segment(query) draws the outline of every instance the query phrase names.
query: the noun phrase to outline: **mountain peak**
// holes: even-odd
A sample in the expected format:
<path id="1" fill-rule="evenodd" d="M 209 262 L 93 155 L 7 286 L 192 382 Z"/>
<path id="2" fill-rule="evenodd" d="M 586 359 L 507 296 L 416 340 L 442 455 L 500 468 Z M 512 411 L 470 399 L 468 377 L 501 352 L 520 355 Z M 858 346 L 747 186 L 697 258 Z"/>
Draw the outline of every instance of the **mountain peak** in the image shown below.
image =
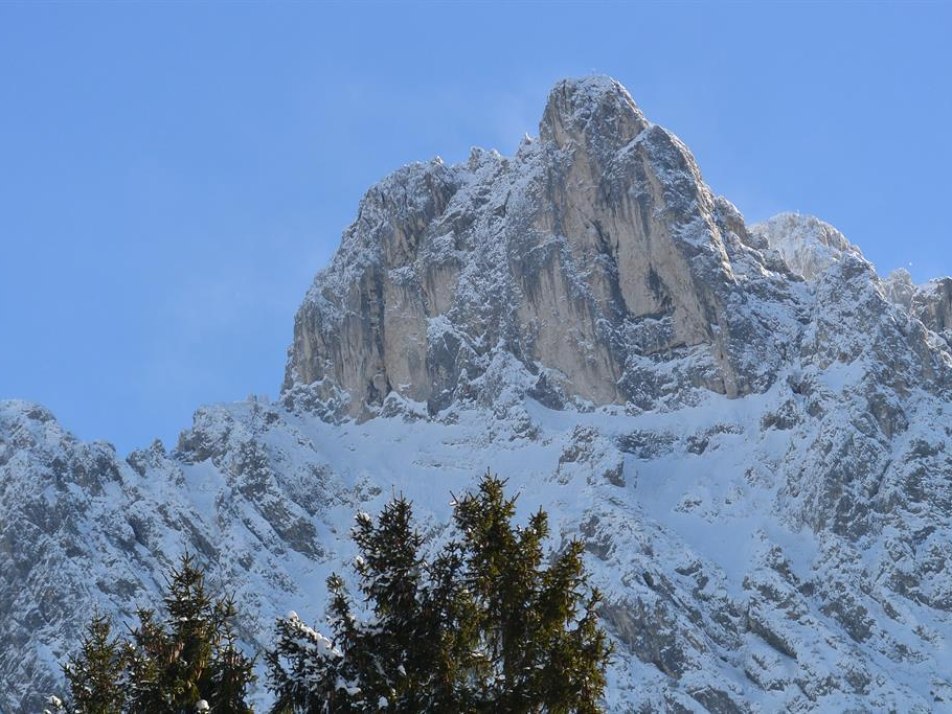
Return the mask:
<path id="1" fill-rule="evenodd" d="M 565 79 L 557 83 L 550 93 L 540 126 L 540 135 L 543 140 L 550 141 L 561 147 L 573 139 L 578 140 L 596 136 L 610 139 L 615 146 L 623 146 L 648 127 L 649 123 L 628 92 L 619 82 L 602 74 L 574 79 Z"/>
<path id="2" fill-rule="evenodd" d="M 858 247 L 849 242 L 841 232 L 831 225 L 811 215 L 792 212 L 785 212 L 776 215 L 764 222 L 751 227 L 752 233 L 762 236 L 766 241 L 768 246 L 779 253 L 790 270 L 808 280 L 812 280 L 847 255 L 863 258 L 862 253 Z"/>
<path id="3" fill-rule="evenodd" d="M 1 399 L 0 404 L 0 423 L 27 423 L 34 422 L 38 423 L 55 422 L 55 417 L 49 409 L 35 402 L 19 399 Z"/>
<path id="4" fill-rule="evenodd" d="M 741 218 L 712 197 L 688 149 L 675 136 L 648 121 L 626 90 L 612 78 L 598 76 L 560 81 L 551 92 L 540 125 L 540 139 L 510 159 L 477 151 L 465 166 L 402 170 L 370 190 L 330 269 L 319 275 L 297 315 L 284 388 L 313 385 L 347 395 L 346 414 L 362 418 L 381 413 L 390 394 L 421 404 L 432 414 L 475 396 L 491 403 L 501 384 L 520 384 L 545 403 L 562 405 L 577 399 L 596 405 L 634 403 L 648 407 L 666 395 L 682 399 L 697 389 L 736 396 L 768 387 L 780 362 L 772 343 L 779 332 L 798 329 L 795 317 L 785 312 L 767 332 L 756 319 L 729 306 L 774 295 L 783 304 L 784 283 L 750 264 L 763 258 L 741 248 L 746 231 Z M 669 379 L 670 360 L 681 361 L 678 380 Z M 754 276 L 742 284 L 734 273 L 733 258 L 739 270 Z"/>

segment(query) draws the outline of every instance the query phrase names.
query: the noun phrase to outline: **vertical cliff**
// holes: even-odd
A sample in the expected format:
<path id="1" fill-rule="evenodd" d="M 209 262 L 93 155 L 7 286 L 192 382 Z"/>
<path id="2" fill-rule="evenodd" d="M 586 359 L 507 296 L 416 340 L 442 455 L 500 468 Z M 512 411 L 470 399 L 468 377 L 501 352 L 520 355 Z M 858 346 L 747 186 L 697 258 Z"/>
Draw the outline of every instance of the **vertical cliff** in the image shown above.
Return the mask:
<path id="1" fill-rule="evenodd" d="M 792 299 L 788 286 L 765 269 L 735 208 L 709 191 L 690 152 L 673 134 L 649 122 L 618 82 L 600 77 L 558 83 L 549 96 L 536 140 L 527 140 L 512 159 L 476 149 L 466 165 L 448 167 L 438 160 L 401 169 L 368 191 L 332 265 L 318 275 L 297 316 L 284 387 L 328 381 L 350 395 L 349 415 L 370 415 L 391 391 L 426 405 L 435 414 L 481 377 L 503 350 L 539 380 L 538 391 L 554 403 L 570 398 L 597 405 L 630 403 L 647 406 L 666 394 L 699 388 L 736 396 L 768 387 L 779 363 L 776 337 L 792 338 L 795 308 L 766 315 L 770 334 L 736 318 L 737 305 L 770 297 L 774 305 Z M 675 366 L 682 375 L 675 383 L 667 377 Z"/>

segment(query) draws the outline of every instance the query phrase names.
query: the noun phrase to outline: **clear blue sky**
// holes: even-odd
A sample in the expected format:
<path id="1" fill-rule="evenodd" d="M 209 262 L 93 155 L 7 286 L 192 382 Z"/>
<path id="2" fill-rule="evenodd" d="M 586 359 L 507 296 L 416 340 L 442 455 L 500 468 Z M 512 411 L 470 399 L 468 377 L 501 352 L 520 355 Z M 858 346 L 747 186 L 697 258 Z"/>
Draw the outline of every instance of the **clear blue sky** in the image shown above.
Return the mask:
<path id="1" fill-rule="evenodd" d="M 327 262 L 365 189 L 388 172 L 413 159 L 463 160 L 473 144 L 512 153 L 523 133 L 535 134 L 548 89 L 558 78 L 595 72 L 611 74 L 627 86 L 650 119 L 671 128 L 693 149 L 708 182 L 754 221 L 786 209 L 816 214 L 842 229 L 883 272 L 906 265 L 918 280 L 952 272 L 949 219 L 952 191 L 952 3 L 657 4 L 571 3 L 429 3 L 425 4 L 0 2 L 0 396 L 39 400 L 82 439 L 110 439 L 124 452 L 160 437 L 171 445 L 198 405 L 278 392 L 295 309 L 316 271 Z"/>

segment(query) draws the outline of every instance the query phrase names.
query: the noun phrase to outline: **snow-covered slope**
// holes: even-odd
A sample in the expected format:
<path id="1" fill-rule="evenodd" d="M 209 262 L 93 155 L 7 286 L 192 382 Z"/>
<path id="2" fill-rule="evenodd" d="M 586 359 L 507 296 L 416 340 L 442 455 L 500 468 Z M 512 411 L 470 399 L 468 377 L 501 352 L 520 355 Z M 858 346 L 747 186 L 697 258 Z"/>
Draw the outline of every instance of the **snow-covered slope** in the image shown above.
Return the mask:
<path id="1" fill-rule="evenodd" d="M 849 243 L 845 237 L 834 227 L 814 217 L 792 213 L 781 213 L 765 222 L 751 227 L 751 232 L 756 236 L 765 240 L 770 249 L 777 250 L 790 270 L 808 280 L 812 280 L 847 255 L 863 257 L 859 248 Z"/>
<path id="2" fill-rule="evenodd" d="M 298 314 L 281 398 L 202 408 L 171 452 L 157 443 L 122 460 L 108 444 L 77 442 L 39 405 L 0 402 L 0 655 L 0 712 L 32 711 L 59 683 L 58 667 L 94 606 L 128 619 L 135 605 L 153 601 L 164 571 L 187 546 L 205 559 L 212 577 L 237 594 L 249 647 L 269 643 L 273 618 L 292 609 L 318 623 L 324 610 L 324 577 L 346 571 L 353 549 L 347 535 L 356 510 L 375 511 L 397 491 L 413 499 L 424 530 L 437 541 L 445 531 L 451 494 L 465 490 L 488 467 L 509 478 L 525 512 L 547 508 L 557 537 L 583 536 L 593 577 L 606 595 L 603 623 L 619 645 L 606 698 L 610 711 L 952 711 L 952 581 L 947 566 L 952 535 L 952 373 L 947 280 L 919 289 L 894 276 L 885 281 L 837 231 L 813 218 L 786 214 L 750 231 L 730 203 L 711 194 L 686 148 L 673 135 L 649 123 L 620 86 L 604 77 L 562 82 L 552 92 L 537 139 L 525 143 L 514 158 L 477 150 L 462 167 L 433 163 L 402 168 L 369 191 L 331 266 L 318 275 Z"/>

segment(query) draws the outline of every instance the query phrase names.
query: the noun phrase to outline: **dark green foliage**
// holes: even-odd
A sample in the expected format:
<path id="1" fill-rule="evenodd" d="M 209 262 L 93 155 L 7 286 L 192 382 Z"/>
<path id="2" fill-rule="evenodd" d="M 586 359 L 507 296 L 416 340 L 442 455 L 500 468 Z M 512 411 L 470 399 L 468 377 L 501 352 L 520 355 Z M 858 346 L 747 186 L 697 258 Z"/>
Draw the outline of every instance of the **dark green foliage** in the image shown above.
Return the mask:
<path id="1" fill-rule="evenodd" d="M 476 712 L 597 712 L 605 683 L 604 670 L 611 652 L 604 633 L 597 626 L 598 591 L 588 587 L 582 558 L 583 544 L 575 539 L 545 567 L 543 544 L 549 533 L 547 514 L 541 510 L 531 517 L 527 528 L 512 527 L 516 501 L 504 496 L 504 482 L 487 474 L 480 484 L 479 491 L 460 500 L 455 507 L 455 524 L 463 537 L 462 546 L 466 555 L 465 586 L 477 603 L 479 646 L 488 654 L 487 670 L 480 678 Z"/>
<path id="2" fill-rule="evenodd" d="M 430 592 L 423 586 L 427 568 L 419 553 L 422 538 L 413 530 L 410 504 L 401 498 L 386 506 L 376 525 L 367 514 L 359 514 L 353 536 L 362 554 L 356 564 L 364 600 L 368 603 L 375 623 L 371 628 L 358 625 L 350 598 L 340 577 L 332 576 L 328 581 L 331 600 L 329 608 L 333 625 L 333 643 L 294 617 L 279 621 L 277 650 L 267 655 L 272 675 L 272 688 L 278 697 L 273 711 L 356 712 L 385 710 L 408 711 L 438 711 L 432 692 L 440 689 L 439 679 L 448 680 L 441 642 L 441 616 Z"/>
<path id="3" fill-rule="evenodd" d="M 487 473 L 477 490 L 454 504 L 454 521 L 458 535 L 430 562 L 420 554 L 422 539 L 413 528 L 411 504 L 401 498 L 387 504 L 376 523 L 366 514 L 359 514 L 353 536 L 360 552 L 355 567 L 368 621 L 360 623 L 340 577 L 329 578 L 332 641 L 304 625 L 296 616 L 278 622 L 277 649 L 268 655 L 271 688 L 278 696 L 273 712 L 427 712 L 586 713 L 599 711 L 610 648 L 595 616 L 600 595 L 588 586 L 582 559 L 582 544 L 575 540 L 550 560 L 542 548 L 549 533 L 547 515 L 540 510 L 525 527 L 514 527 L 515 500 L 504 497 L 504 482 Z"/>
<path id="4" fill-rule="evenodd" d="M 172 714 L 192 714 L 201 700 L 207 702 L 212 712 L 226 714 L 246 714 L 252 710 L 245 702 L 248 686 L 253 679 L 252 662 L 236 648 L 234 632 L 235 608 L 232 599 L 212 596 L 205 590 L 204 574 L 186 553 L 177 569 L 173 569 L 163 601 L 165 615 L 160 619 L 152 609 L 138 609 L 139 624 L 122 643 L 110 639 L 109 622 L 101 618 L 93 619 L 79 658 L 71 658 L 66 670 L 72 700 L 64 710 L 81 714 L 118 713 L 143 714 L 157 712 Z"/>
<path id="5" fill-rule="evenodd" d="M 79 654 L 70 657 L 63 669 L 72 697 L 72 709 L 88 714 L 112 714 L 123 710 L 125 699 L 124 679 L 121 675 L 125 665 L 125 648 L 112 636 L 110 620 L 106 617 L 96 614 L 87 626 Z"/>

